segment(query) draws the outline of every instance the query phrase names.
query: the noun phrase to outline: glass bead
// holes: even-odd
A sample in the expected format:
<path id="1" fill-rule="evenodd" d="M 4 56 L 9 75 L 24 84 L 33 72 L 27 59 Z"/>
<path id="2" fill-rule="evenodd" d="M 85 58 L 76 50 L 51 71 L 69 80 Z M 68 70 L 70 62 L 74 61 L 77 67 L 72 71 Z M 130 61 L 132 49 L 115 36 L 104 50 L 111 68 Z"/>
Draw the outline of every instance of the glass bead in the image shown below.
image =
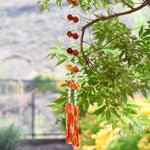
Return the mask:
<path id="1" fill-rule="evenodd" d="M 77 23 L 79 21 L 78 17 L 73 17 L 73 22 Z"/>
<path id="2" fill-rule="evenodd" d="M 75 33 L 72 35 L 74 39 L 78 39 L 78 37 L 79 37 L 77 33 Z"/>
<path id="3" fill-rule="evenodd" d="M 73 68 L 71 64 L 67 65 L 67 70 L 71 71 Z"/>
<path id="4" fill-rule="evenodd" d="M 72 87 L 72 81 L 68 81 L 67 84 L 68 87 Z"/>
<path id="5" fill-rule="evenodd" d="M 73 0 L 73 6 L 78 6 L 79 4 L 79 2 L 75 0 L 74 2 Z"/>
<path id="6" fill-rule="evenodd" d="M 73 53 L 74 56 L 78 56 L 79 54 L 80 53 L 76 50 L 74 50 Z"/>
<path id="7" fill-rule="evenodd" d="M 73 4 L 74 1 L 72 0 L 67 0 L 68 4 Z"/>
<path id="8" fill-rule="evenodd" d="M 70 31 L 68 31 L 67 34 L 68 37 L 72 37 L 73 35 L 74 34 Z"/>
<path id="9" fill-rule="evenodd" d="M 72 48 L 68 48 L 67 51 L 68 54 L 72 54 L 73 52 Z"/>
<path id="10" fill-rule="evenodd" d="M 72 15 L 70 13 L 67 17 L 68 20 L 70 21 L 74 19 Z"/>
<path id="11" fill-rule="evenodd" d="M 74 84 L 73 82 L 72 87 L 74 90 L 78 89 L 78 86 L 75 82 Z"/>
<path id="12" fill-rule="evenodd" d="M 74 73 L 77 73 L 79 70 L 77 66 L 74 66 L 76 67 L 72 67 L 74 68 L 72 69 Z"/>

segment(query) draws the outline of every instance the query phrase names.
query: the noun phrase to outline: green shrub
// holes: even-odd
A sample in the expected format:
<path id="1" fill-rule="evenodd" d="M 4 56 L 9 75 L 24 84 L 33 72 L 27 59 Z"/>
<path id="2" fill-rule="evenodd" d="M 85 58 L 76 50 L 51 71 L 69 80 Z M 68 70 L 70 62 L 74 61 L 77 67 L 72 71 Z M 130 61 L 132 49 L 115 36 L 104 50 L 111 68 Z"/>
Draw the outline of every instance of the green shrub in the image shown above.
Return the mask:
<path id="1" fill-rule="evenodd" d="M 43 74 L 39 74 L 39 75 L 35 77 L 35 87 L 39 89 L 37 90 L 40 91 L 42 93 L 49 92 L 51 92 L 54 93 L 59 91 L 56 89 L 57 81 L 54 79 L 55 78 L 49 75 Z M 43 80 L 43 82 L 41 81 L 39 80 Z"/>
<path id="2" fill-rule="evenodd" d="M 19 128 L 14 126 L 13 124 L 5 127 L 1 127 L 0 130 L 0 150 L 15 150 L 15 149 L 19 143 L 20 141 L 21 133 Z"/>

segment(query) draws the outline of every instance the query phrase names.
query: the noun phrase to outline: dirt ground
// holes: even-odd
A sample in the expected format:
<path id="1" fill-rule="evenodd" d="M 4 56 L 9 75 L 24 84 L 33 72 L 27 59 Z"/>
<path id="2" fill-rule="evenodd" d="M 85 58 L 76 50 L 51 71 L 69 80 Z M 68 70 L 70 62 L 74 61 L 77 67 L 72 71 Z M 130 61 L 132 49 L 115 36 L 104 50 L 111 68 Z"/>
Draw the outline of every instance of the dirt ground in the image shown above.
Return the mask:
<path id="1" fill-rule="evenodd" d="M 40 145 L 34 146 L 22 146 L 16 149 L 19 150 L 73 150 L 72 146 L 67 144 L 63 144 L 55 143 L 53 144 Z"/>

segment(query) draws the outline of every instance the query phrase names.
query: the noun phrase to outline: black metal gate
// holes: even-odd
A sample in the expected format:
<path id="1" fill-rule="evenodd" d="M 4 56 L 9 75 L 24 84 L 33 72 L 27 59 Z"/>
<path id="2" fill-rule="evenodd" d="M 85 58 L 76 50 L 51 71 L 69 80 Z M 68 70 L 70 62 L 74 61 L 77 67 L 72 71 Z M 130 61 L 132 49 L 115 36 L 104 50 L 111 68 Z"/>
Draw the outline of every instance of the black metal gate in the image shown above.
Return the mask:
<path id="1" fill-rule="evenodd" d="M 0 126 L 1 126 L 13 123 L 13 124 L 21 126 L 26 134 L 33 137 L 38 136 L 49 136 L 54 137 L 59 136 L 64 134 L 59 128 L 59 127 L 55 125 L 56 116 L 53 113 L 53 109 L 45 106 L 48 105 L 57 97 L 58 93 L 56 87 L 57 81 L 53 80 L 35 80 L 5 79 L 0 79 Z"/>

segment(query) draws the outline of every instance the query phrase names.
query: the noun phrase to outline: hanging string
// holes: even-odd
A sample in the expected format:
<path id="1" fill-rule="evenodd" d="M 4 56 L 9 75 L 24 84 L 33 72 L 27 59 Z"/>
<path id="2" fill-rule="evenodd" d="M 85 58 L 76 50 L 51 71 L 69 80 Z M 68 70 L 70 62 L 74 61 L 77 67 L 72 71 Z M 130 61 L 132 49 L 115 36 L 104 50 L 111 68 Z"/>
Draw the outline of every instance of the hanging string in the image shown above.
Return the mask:
<path id="1" fill-rule="evenodd" d="M 68 39 L 68 44 L 67 53 L 69 54 L 68 57 L 68 63 L 67 67 L 68 71 L 68 77 L 67 86 L 69 87 L 68 90 L 68 102 L 66 105 L 66 143 L 71 144 L 72 142 L 72 145 L 75 149 L 75 147 L 79 147 L 79 108 L 77 105 L 77 92 L 78 86 L 77 81 L 77 77 L 79 69 L 77 66 L 78 61 L 77 57 L 79 53 L 77 49 L 78 47 L 78 40 L 79 36 L 77 32 L 77 24 L 79 20 L 77 16 L 77 10 L 78 2 L 75 0 L 67 0 L 68 3 L 73 5 L 74 7 L 74 13 L 72 17 L 71 10 L 71 6 L 69 6 L 69 13 L 67 17 L 67 18 L 69 22 L 69 29 L 67 33 Z M 74 91 L 74 103 L 75 105 L 74 108 L 71 102 L 71 86 Z M 72 67 L 71 62 L 71 57 L 72 53 L 74 56 L 74 64 Z M 71 71 L 73 71 L 74 75 L 74 81 L 72 84 L 71 77 Z M 71 47 L 71 40 L 73 37 L 74 45 L 74 51 Z M 75 23 L 74 24 L 73 29 L 74 29 L 72 32 L 71 27 L 72 26 L 71 22 Z"/>

